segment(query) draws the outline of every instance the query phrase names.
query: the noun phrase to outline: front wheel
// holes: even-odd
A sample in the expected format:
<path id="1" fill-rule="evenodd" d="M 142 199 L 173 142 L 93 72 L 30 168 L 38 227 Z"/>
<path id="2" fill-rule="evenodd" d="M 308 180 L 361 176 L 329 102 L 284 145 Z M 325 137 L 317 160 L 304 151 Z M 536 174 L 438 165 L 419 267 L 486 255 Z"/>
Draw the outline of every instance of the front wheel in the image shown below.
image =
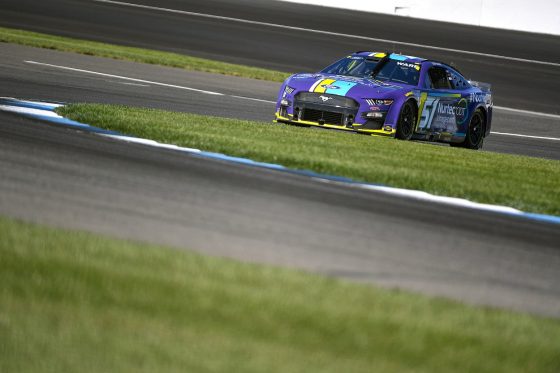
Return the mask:
<path id="1" fill-rule="evenodd" d="M 412 101 L 406 101 L 401 109 L 401 110 L 397 124 L 395 136 L 398 139 L 405 140 L 409 140 L 411 139 L 415 129 L 417 118 L 416 108 Z"/>

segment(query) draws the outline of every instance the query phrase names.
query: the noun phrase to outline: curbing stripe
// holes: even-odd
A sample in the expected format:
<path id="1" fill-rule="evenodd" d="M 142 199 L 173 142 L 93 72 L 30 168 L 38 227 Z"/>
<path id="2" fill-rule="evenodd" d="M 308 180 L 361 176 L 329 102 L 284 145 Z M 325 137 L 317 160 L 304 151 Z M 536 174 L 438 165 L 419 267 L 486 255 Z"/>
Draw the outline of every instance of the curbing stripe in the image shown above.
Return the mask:
<path id="1" fill-rule="evenodd" d="M 249 159 L 168 144 L 164 144 L 153 140 L 145 139 L 124 135 L 114 131 L 109 131 L 67 119 L 55 113 L 54 109 L 64 105 L 18 100 L 0 97 L 0 111 L 7 111 L 57 124 L 81 129 L 117 140 L 188 153 L 203 158 L 212 159 L 285 172 L 308 177 L 319 182 L 343 185 L 386 194 L 428 202 L 492 212 L 511 216 L 515 216 L 535 221 L 556 224 L 560 224 L 560 216 L 524 212 L 511 207 L 479 203 L 460 198 L 433 195 L 422 191 L 391 187 L 379 184 L 373 184 L 360 182 L 344 177 L 317 173 L 313 171 L 291 169 L 281 165 L 256 161 Z M 47 109 L 38 109 L 42 107 Z"/>
<path id="2" fill-rule="evenodd" d="M 45 110 L 50 111 L 63 105 L 59 104 L 54 104 L 44 103 L 32 101 L 24 101 L 11 98 L 5 98 L 7 99 L 2 99 L 2 103 L 6 105 L 13 106 L 38 109 L 39 110 Z"/>

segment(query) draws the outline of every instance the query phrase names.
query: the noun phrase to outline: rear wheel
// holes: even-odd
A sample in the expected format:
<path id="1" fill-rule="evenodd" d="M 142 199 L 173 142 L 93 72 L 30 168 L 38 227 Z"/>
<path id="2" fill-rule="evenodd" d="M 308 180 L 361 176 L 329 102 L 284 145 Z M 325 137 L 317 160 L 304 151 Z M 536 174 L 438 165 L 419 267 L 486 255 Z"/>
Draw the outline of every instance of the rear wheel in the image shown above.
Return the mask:
<path id="1" fill-rule="evenodd" d="M 485 119 L 483 114 L 481 110 L 477 110 L 473 115 L 470 120 L 465 139 L 462 143 L 455 145 L 470 149 L 477 150 L 482 148 L 484 139 L 485 125 Z"/>
<path id="2" fill-rule="evenodd" d="M 410 140 L 414 132 L 417 120 L 417 113 L 415 105 L 412 101 L 406 101 L 401 109 L 397 125 L 395 137 L 402 140 Z"/>

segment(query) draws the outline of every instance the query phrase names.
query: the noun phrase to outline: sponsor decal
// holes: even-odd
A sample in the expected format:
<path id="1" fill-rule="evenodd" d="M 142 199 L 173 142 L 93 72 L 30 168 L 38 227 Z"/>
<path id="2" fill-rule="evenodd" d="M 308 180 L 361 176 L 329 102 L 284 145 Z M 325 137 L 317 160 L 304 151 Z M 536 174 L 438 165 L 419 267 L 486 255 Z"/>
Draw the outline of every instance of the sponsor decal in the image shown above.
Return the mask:
<path id="1" fill-rule="evenodd" d="M 465 99 L 461 99 L 458 103 L 454 104 L 446 103 L 438 105 L 437 112 L 441 115 L 454 116 L 459 122 L 463 122 L 466 116 L 467 112 L 467 103 Z"/>
<path id="2" fill-rule="evenodd" d="M 319 79 L 312 85 L 309 91 L 312 92 L 321 93 L 325 93 L 326 89 L 324 86 L 333 84 L 336 80 L 334 79 Z"/>
<path id="3" fill-rule="evenodd" d="M 468 117 L 468 104 L 467 99 L 463 98 L 457 103 L 457 107 L 460 109 L 461 113 L 460 115 L 456 114 L 456 117 L 458 124 L 463 124 Z"/>
<path id="4" fill-rule="evenodd" d="M 384 106 L 390 105 L 394 102 L 393 101 L 392 99 L 365 99 L 366 103 L 371 106 L 381 106 L 386 105 Z"/>
<path id="5" fill-rule="evenodd" d="M 486 102 L 486 97 L 487 97 L 485 93 L 480 93 L 476 92 L 478 93 L 470 93 L 469 96 L 469 101 L 471 102 L 478 103 L 482 103 Z"/>
<path id="6" fill-rule="evenodd" d="M 455 132 L 457 127 L 456 121 L 454 116 L 436 114 L 431 125 L 431 129 L 435 131 L 442 132 Z"/>
<path id="7" fill-rule="evenodd" d="M 398 61 L 397 64 L 398 66 L 402 66 L 410 68 L 413 68 L 417 70 L 420 70 L 420 65 L 418 64 L 403 62 Z"/>
<path id="8" fill-rule="evenodd" d="M 437 106 L 431 127 L 435 130 L 452 133 L 457 131 L 457 126 L 463 124 L 468 117 L 468 113 L 467 100 L 463 98 L 456 102 L 439 102 Z"/>
<path id="9" fill-rule="evenodd" d="M 461 108 L 457 106 L 450 104 L 442 104 L 438 106 L 438 114 L 459 115 L 464 115 L 464 108 Z"/>
<path id="10" fill-rule="evenodd" d="M 317 74 L 303 73 L 302 74 L 298 74 L 291 77 L 291 79 L 307 79 L 316 77 Z"/>
<path id="11" fill-rule="evenodd" d="M 377 106 L 372 106 L 368 108 L 372 111 L 380 111 L 380 108 Z"/>
<path id="12" fill-rule="evenodd" d="M 327 102 L 328 100 L 332 100 L 332 97 L 325 96 L 321 95 L 320 97 L 323 102 Z"/>
<path id="13" fill-rule="evenodd" d="M 346 81 L 348 80 L 341 81 L 337 81 L 334 79 L 319 79 L 310 87 L 309 92 L 321 93 L 334 94 L 341 96 L 346 95 L 349 90 L 356 85 L 358 80 L 354 81 Z"/>

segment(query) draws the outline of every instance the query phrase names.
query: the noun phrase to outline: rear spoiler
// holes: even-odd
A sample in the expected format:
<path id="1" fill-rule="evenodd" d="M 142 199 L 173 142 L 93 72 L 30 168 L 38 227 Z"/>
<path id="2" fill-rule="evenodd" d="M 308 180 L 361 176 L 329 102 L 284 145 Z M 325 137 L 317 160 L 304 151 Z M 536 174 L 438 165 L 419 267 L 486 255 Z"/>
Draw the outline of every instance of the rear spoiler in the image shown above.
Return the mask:
<path id="1" fill-rule="evenodd" d="M 469 81 L 469 82 L 472 86 L 477 87 L 481 89 L 481 91 L 488 93 L 491 93 L 491 84 L 482 82 L 473 81 Z"/>

